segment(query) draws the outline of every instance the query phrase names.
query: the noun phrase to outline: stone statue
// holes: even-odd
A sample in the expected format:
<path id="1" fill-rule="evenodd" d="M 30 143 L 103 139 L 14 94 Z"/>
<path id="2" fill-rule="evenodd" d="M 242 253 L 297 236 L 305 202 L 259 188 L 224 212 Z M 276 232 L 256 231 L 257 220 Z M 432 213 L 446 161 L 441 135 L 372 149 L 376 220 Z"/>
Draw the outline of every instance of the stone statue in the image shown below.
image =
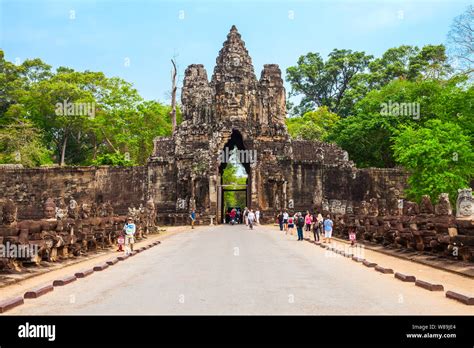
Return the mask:
<path id="1" fill-rule="evenodd" d="M 353 214 L 354 214 L 353 204 L 350 200 L 349 202 L 347 202 L 346 210 L 346 214 L 352 215 Z"/>
<path id="2" fill-rule="evenodd" d="M 339 209 L 339 213 L 343 215 L 346 214 L 347 206 L 346 204 L 348 204 L 344 201 L 342 201 L 340 206 Z"/>
<path id="3" fill-rule="evenodd" d="M 334 214 L 340 214 L 341 201 L 340 200 L 332 199 L 334 200 L 330 200 L 330 212 Z"/>
<path id="4" fill-rule="evenodd" d="M 156 232 L 157 228 L 156 223 L 156 218 L 157 216 L 155 206 L 153 199 L 150 198 L 146 203 L 145 210 L 145 233 L 149 233 Z"/>
<path id="5" fill-rule="evenodd" d="M 441 193 L 438 198 L 438 203 L 435 208 L 436 215 L 450 215 L 452 214 L 452 210 L 451 205 L 449 199 L 449 194 L 447 193 Z"/>
<path id="6" fill-rule="evenodd" d="M 411 216 L 419 214 L 419 207 L 417 203 L 409 201 L 405 201 L 403 209 L 403 214 L 409 216 Z"/>
<path id="7" fill-rule="evenodd" d="M 472 193 L 472 188 L 466 188 L 464 189 L 458 189 L 458 195 L 456 205 L 456 217 L 465 219 L 469 219 L 474 220 L 474 199 Z"/>
<path id="8" fill-rule="evenodd" d="M 359 215 L 368 215 L 369 211 L 368 203 L 366 201 L 362 201 L 360 202 L 359 211 Z"/>
<path id="9" fill-rule="evenodd" d="M 387 207 L 387 203 L 386 199 L 378 199 L 378 215 L 381 216 L 386 216 L 388 211 Z"/>
<path id="10" fill-rule="evenodd" d="M 370 198 L 369 211 L 369 215 L 375 217 L 379 215 L 378 202 L 377 198 L 372 198 L 371 200 Z"/>
<path id="11" fill-rule="evenodd" d="M 61 220 L 56 219 L 56 212 L 57 208 L 55 203 L 54 203 L 53 199 L 49 198 L 45 201 L 43 213 L 44 217 L 41 221 L 41 237 L 44 242 L 40 250 L 40 254 L 48 260 L 53 262 L 57 261 L 58 257 L 58 248 L 65 244 L 61 234 L 64 230 L 64 226 Z"/>
<path id="12" fill-rule="evenodd" d="M 79 206 L 77 202 L 72 198 L 71 198 L 69 202 L 68 209 L 68 217 L 72 219 L 77 219 L 80 217 L 79 214 Z"/>
<path id="13" fill-rule="evenodd" d="M 4 203 L 1 210 L 2 212 L 2 220 L 0 226 L 0 243 L 6 246 L 10 244 L 27 244 L 28 242 L 27 234 L 21 234 L 17 220 L 17 208 L 13 201 L 8 198 Z M 21 262 L 15 258 L 5 257 L 1 257 L 4 255 L 0 255 L 0 269 L 8 271 L 17 272 L 21 272 Z"/>
<path id="14" fill-rule="evenodd" d="M 420 208 L 420 213 L 425 214 L 433 214 L 434 210 L 432 203 L 429 195 L 423 195 L 421 199 Z"/>
<path id="15" fill-rule="evenodd" d="M 388 199 L 387 203 L 388 209 L 389 214 L 392 215 L 396 216 L 401 215 L 401 212 L 403 207 L 400 207 L 400 194 L 399 190 L 393 187 L 389 189 L 388 195 Z"/>
<path id="16" fill-rule="evenodd" d="M 329 203 L 327 199 L 323 199 L 322 202 L 322 211 L 324 212 L 328 212 L 330 211 L 329 207 Z"/>

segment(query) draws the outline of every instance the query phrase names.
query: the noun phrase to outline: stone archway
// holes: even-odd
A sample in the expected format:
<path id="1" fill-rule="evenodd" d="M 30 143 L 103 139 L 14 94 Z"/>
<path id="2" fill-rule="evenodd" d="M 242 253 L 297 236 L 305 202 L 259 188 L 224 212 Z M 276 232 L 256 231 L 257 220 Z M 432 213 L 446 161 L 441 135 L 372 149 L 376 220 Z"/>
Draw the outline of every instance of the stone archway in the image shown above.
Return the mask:
<path id="1" fill-rule="evenodd" d="M 233 129 L 231 134 L 226 142 L 220 150 L 219 157 L 220 164 L 218 168 L 217 178 L 217 204 L 216 219 L 220 224 L 223 220 L 224 216 L 224 191 L 241 191 L 245 190 L 246 194 L 246 206 L 251 208 L 252 187 L 251 183 L 252 173 L 252 165 L 256 160 L 256 155 L 253 149 L 246 148 L 242 134 L 238 129 Z M 232 150 L 237 149 L 237 156 L 236 160 L 243 166 L 247 175 L 246 185 L 238 185 L 239 187 L 235 189 L 230 189 L 224 185 L 223 178 L 223 173 L 229 162 L 231 160 L 230 155 Z"/>

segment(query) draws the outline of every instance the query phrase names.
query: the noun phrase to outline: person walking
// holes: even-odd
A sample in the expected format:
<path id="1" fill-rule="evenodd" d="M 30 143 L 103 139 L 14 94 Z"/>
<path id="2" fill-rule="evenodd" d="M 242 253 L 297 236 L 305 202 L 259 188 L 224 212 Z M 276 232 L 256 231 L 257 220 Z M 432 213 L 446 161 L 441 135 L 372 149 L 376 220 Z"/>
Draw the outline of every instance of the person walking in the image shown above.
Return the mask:
<path id="1" fill-rule="evenodd" d="M 136 226 L 133 221 L 133 217 L 129 217 L 126 224 L 125 224 L 123 229 L 125 234 L 125 251 L 126 255 L 130 255 L 133 250 L 134 241 L 134 237 L 136 232 Z"/>
<path id="2" fill-rule="evenodd" d="M 255 212 L 255 219 L 256 225 L 259 225 L 260 223 L 260 212 L 258 208 L 257 208 Z"/>
<path id="3" fill-rule="evenodd" d="M 289 233 L 288 232 L 288 227 L 289 229 L 288 223 L 289 215 L 287 211 L 285 210 L 283 213 L 283 223 L 285 231 L 285 234 Z"/>
<path id="4" fill-rule="evenodd" d="M 305 220 L 306 230 L 307 232 L 311 231 L 312 219 L 312 217 L 308 210 L 306 213 Z"/>
<path id="5" fill-rule="evenodd" d="M 330 244 L 331 242 L 333 227 L 333 222 L 330 218 L 330 216 L 328 213 L 326 220 L 325 218 L 323 225 L 324 223 L 325 238 L 325 242 Z"/>
<path id="6" fill-rule="evenodd" d="M 290 215 L 289 216 L 287 222 L 288 222 L 287 224 L 287 228 L 288 234 L 292 235 L 293 234 L 294 222 L 294 217 Z"/>
<path id="7" fill-rule="evenodd" d="M 302 241 L 303 239 L 303 229 L 305 225 L 305 218 L 303 217 L 301 212 L 300 211 L 297 215 L 297 219 L 296 221 L 297 227 L 298 241 Z"/>
<path id="8" fill-rule="evenodd" d="M 283 212 L 280 211 L 280 212 L 277 217 L 278 222 L 280 229 L 280 231 L 283 231 Z"/>
<path id="9" fill-rule="evenodd" d="M 355 227 L 351 227 L 349 230 L 349 239 L 351 242 L 351 247 L 353 247 L 356 243 L 356 232 Z"/>
<path id="10" fill-rule="evenodd" d="M 250 229 L 253 229 L 253 226 L 255 222 L 255 214 L 251 208 L 248 213 L 247 219 L 248 221 L 248 225 Z"/>
<path id="11" fill-rule="evenodd" d="M 247 207 L 245 207 L 244 211 L 244 215 L 243 213 L 244 217 L 245 225 L 248 226 L 248 215 L 249 211 Z"/>
<path id="12" fill-rule="evenodd" d="M 194 229 L 194 225 L 196 220 L 196 215 L 195 210 L 192 210 L 190 215 L 191 221 L 191 225 L 193 230 Z"/>
<path id="13" fill-rule="evenodd" d="M 233 225 L 235 224 L 236 213 L 237 213 L 235 209 L 233 208 L 230 213 L 230 224 Z"/>
<path id="14" fill-rule="evenodd" d="M 314 214 L 314 221 L 313 230 L 315 241 L 320 241 L 320 236 L 323 237 L 323 222 L 324 220 L 321 214 L 320 213 L 316 214 L 318 215 Z"/>

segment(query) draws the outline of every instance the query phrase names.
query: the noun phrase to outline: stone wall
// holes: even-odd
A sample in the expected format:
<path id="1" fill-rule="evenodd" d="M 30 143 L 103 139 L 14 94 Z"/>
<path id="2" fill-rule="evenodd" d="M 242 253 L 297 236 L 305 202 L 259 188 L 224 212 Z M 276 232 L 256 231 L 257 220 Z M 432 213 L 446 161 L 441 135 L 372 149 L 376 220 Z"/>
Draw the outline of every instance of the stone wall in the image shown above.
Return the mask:
<path id="1" fill-rule="evenodd" d="M 73 197 L 79 204 L 86 202 L 98 204 L 109 201 L 118 215 L 126 214 L 129 207 L 133 206 L 137 207 L 146 200 L 146 172 L 146 167 L 114 167 L 103 166 L 99 167 L 64 167 L 16 168 L 0 167 L 0 199 L 10 199 L 18 206 L 18 216 L 19 220 L 30 219 L 42 219 L 42 205 L 49 197 L 57 202 L 62 197 L 66 202 Z"/>

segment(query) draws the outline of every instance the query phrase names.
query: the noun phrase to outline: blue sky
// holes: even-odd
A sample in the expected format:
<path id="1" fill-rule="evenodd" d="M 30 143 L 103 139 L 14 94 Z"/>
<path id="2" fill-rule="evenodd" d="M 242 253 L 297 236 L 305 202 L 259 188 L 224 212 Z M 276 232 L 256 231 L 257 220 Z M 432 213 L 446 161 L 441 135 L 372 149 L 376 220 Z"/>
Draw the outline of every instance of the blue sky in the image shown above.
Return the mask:
<path id="1" fill-rule="evenodd" d="M 9 61 L 38 57 L 54 67 L 67 66 L 79 70 L 103 71 L 107 76 L 118 76 L 132 83 L 144 98 L 169 102 L 171 58 L 175 56 L 179 66 L 180 81 L 187 65 L 195 63 L 204 63 L 210 80 L 217 55 L 231 26 L 236 25 L 252 57 L 257 77 L 265 63 L 278 63 L 283 70 L 296 63 L 298 57 L 310 51 L 318 52 L 325 56 L 334 48 L 361 50 L 378 57 L 387 49 L 404 44 L 419 45 L 444 43 L 453 18 L 462 13 L 471 2 L 458 0 L 418 1 L 359 1 L 353 0 L 335 1 L 243 0 L 237 1 L 215 0 L 211 1 L 129 0 L 66 1 L 52 0 L 0 0 L 0 45 Z"/>

